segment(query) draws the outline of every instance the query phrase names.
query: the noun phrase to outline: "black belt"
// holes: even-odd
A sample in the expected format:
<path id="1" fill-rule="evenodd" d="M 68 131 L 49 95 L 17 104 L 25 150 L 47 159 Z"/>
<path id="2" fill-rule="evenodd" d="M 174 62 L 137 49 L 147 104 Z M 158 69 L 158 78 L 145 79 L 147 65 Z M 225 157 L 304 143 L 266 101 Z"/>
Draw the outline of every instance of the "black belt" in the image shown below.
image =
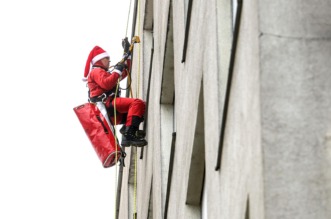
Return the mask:
<path id="1" fill-rule="evenodd" d="M 105 93 L 102 94 L 98 96 L 89 98 L 89 101 L 94 103 L 99 102 L 103 102 L 109 97 L 115 96 L 114 95 L 114 93 L 113 93 L 109 95 L 108 95 Z"/>
<path id="2" fill-rule="evenodd" d="M 112 91 L 109 91 L 111 92 L 101 94 L 101 95 L 89 98 L 89 101 L 94 103 L 102 101 L 100 102 L 104 102 L 108 97 L 114 97 L 115 95 L 116 94 Z M 117 93 L 117 97 L 121 96 L 120 95 L 120 91 L 118 92 Z"/>

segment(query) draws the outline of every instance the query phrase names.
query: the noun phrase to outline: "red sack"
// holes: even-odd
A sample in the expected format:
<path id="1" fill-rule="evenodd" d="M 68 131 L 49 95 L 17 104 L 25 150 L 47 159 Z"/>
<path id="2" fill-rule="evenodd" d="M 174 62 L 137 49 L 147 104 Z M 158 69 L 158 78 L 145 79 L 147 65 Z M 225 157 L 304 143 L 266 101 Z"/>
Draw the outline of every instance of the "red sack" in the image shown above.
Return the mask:
<path id="1" fill-rule="evenodd" d="M 108 118 L 106 108 L 102 102 L 97 102 L 96 104 L 90 103 L 86 103 L 76 107 L 73 109 L 76 114 L 90 141 L 102 164 L 106 168 L 115 165 L 121 156 L 121 150 L 118 141 L 114 136 L 115 131 L 113 126 L 110 122 Z"/>

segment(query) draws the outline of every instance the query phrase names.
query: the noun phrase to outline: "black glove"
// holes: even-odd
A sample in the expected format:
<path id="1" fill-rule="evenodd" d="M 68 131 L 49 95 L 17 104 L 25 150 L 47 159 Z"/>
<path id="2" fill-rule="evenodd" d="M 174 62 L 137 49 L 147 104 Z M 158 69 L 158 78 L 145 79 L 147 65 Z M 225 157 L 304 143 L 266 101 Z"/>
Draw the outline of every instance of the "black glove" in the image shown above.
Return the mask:
<path id="1" fill-rule="evenodd" d="M 129 49 L 131 45 L 129 42 L 127 37 L 126 36 L 123 40 L 122 38 L 122 46 L 124 50 L 124 53 L 128 53 L 129 51 Z"/>
<path id="2" fill-rule="evenodd" d="M 131 54 L 129 51 L 128 53 L 124 53 L 122 57 L 124 60 L 128 59 L 128 58 Z"/>
<path id="3" fill-rule="evenodd" d="M 120 62 L 116 64 L 114 68 L 114 69 L 118 70 L 122 72 L 126 67 L 127 69 L 127 65 L 123 63 Z"/>

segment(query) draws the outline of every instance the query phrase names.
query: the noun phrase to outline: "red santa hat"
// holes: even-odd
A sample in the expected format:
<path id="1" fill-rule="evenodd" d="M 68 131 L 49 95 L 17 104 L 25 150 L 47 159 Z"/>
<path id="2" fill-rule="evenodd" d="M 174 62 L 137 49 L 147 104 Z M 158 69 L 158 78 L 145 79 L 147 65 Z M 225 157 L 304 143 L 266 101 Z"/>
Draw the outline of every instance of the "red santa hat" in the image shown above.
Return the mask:
<path id="1" fill-rule="evenodd" d="M 108 53 L 105 51 L 100 47 L 99 46 L 95 46 L 91 51 L 86 62 L 86 64 L 85 68 L 83 81 L 86 81 L 89 73 L 90 71 L 90 65 L 93 65 L 98 61 L 106 57 L 109 57 Z"/>

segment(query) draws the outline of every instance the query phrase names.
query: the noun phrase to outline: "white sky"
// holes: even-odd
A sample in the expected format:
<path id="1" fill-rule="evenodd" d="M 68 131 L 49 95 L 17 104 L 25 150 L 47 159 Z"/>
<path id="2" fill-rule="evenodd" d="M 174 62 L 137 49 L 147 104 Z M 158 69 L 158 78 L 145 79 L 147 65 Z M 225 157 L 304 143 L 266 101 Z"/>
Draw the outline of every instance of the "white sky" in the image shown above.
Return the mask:
<path id="1" fill-rule="evenodd" d="M 2 100 L 0 116 L 0 218 L 9 219 L 34 218 L 32 219 L 87 218 L 114 218 L 116 188 L 115 183 L 115 167 L 103 168 L 72 108 L 87 102 L 87 91 L 82 78 L 86 60 L 89 52 L 95 45 L 99 45 L 109 53 L 113 64 L 120 60 L 122 54 L 121 39 L 125 37 L 130 0 L 107 0 L 79 1 L 61 0 L 53 1 L 32 0 L 0 1 L 0 50 L 1 84 L 0 89 Z M 131 22 L 128 32 L 131 36 Z"/>

